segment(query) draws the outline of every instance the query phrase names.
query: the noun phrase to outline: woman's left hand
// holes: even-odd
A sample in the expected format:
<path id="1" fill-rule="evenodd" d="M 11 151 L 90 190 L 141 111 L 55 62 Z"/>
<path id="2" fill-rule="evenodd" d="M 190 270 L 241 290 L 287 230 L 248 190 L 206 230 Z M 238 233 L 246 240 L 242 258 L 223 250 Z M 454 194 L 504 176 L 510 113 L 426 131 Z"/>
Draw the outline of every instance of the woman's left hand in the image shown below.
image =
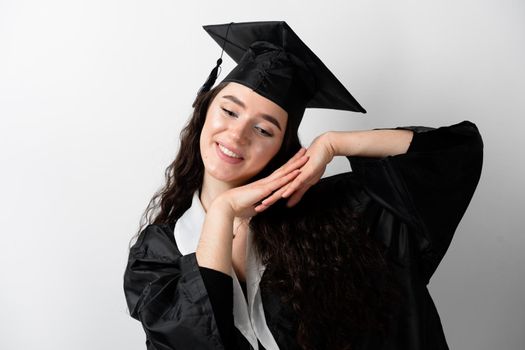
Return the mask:
<path id="1" fill-rule="evenodd" d="M 334 151 L 329 141 L 329 136 L 325 133 L 316 138 L 307 149 L 306 154 L 309 158 L 307 162 L 300 169 L 300 174 L 289 184 L 282 189 L 263 201 L 261 204 L 272 203 L 281 198 L 289 198 L 287 204 L 290 207 L 295 205 L 299 202 L 306 191 L 312 186 L 317 183 L 324 173 L 327 165 L 334 158 Z"/>

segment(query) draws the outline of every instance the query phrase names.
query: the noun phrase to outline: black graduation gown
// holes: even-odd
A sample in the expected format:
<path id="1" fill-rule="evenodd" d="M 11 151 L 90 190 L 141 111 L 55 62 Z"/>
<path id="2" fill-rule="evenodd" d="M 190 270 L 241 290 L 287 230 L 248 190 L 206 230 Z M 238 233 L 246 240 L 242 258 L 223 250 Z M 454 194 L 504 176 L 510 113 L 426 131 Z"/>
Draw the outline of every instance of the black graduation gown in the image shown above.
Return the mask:
<path id="1" fill-rule="evenodd" d="M 367 158 L 349 157 L 353 171 L 325 178 L 316 185 L 329 191 L 348 191 L 365 215 L 372 235 L 386 246 L 403 293 L 399 316 L 385 339 L 365 339 L 356 348 L 389 350 L 448 349 L 439 316 L 426 287 L 430 278 L 446 252 L 456 229 L 471 199 L 480 177 L 483 152 L 482 140 L 475 125 L 466 121 L 455 125 L 436 129 L 420 127 L 403 128 L 414 131 L 414 136 L 407 154 L 382 158 Z M 215 317 L 214 312 L 217 308 L 218 293 L 208 293 L 194 254 L 182 256 L 176 246 L 173 234 L 174 224 L 147 226 L 131 249 L 124 279 L 124 288 L 131 316 L 141 321 L 146 334 L 148 349 L 225 349 L 217 322 L 223 322 L 223 316 Z M 267 323 L 281 349 L 298 349 L 291 331 L 294 317 L 271 291 L 261 290 Z"/>

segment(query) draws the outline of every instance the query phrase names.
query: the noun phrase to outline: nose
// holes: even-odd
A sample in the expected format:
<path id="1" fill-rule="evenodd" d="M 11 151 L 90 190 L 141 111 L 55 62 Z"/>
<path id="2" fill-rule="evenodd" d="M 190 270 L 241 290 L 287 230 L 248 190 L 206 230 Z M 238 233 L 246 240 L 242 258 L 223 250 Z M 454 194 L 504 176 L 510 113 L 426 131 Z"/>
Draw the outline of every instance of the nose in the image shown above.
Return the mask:
<path id="1" fill-rule="evenodd" d="M 250 127 L 249 121 L 240 119 L 231 124 L 229 129 L 232 140 L 240 144 L 245 144 L 249 142 L 249 138 L 248 134 Z"/>

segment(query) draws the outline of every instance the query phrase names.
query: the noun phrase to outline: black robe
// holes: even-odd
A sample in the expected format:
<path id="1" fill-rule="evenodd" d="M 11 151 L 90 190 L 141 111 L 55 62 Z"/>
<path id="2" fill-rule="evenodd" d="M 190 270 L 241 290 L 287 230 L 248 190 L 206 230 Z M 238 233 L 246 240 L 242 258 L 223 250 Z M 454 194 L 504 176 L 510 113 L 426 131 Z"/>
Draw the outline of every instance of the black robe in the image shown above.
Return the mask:
<path id="1" fill-rule="evenodd" d="M 386 246 L 403 294 L 398 318 L 384 339 L 365 339 L 355 348 L 389 350 L 448 349 L 439 316 L 426 286 L 447 250 L 456 229 L 471 199 L 480 177 L 483 153 L 483 143 L 475 125 L 468 121 L 456 125 L 435 129 L 420 127 L 402 128 L 414 131 L 414 137 L 406 154 L 381 158 L 367 158 L 349 157 L 352 167 L 350 172 L 321 179 L 317 186 L 318 190 L 345 191 L 358 203 L 366 218 L 372 235 Z M 224 312 L 231 309 L 231 285 L 199 268 L 194 254 L 182 256 L 175 243 L 172 224 L 152 225 L 145 228 L 130 251 L 129 259 L 124 278 L 124 289 L 131 316 L 142 322 L 146 335 L 148 349 L 224 349 L 224 326 L 218 323 L 224 322 Z M 271 291 L 262 290 L 264 309 L 268 325 L 281 350 L 298 349 L 294 335 L 291 331 L 294 317 Z M 239 338 L 237 340 L 225 339 L 228 347 L 243 348 L 248 345 Z M 215 278 L 213 284 L 218 290 L 210 290 L 211 278 Z"/>

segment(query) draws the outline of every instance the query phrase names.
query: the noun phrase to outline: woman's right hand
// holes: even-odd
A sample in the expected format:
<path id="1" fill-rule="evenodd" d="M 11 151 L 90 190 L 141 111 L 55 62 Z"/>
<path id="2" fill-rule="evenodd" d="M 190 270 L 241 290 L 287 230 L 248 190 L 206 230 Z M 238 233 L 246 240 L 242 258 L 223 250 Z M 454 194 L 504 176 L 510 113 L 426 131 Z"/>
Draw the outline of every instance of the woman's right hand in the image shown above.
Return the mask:
<path id="1" fill-rule="evenodd" d="M 289 161 L 276 170 L 270 175 L 257 181 L 238 187 L 229 190 L 218 196 L 212 205 L 226 205 L 234 217 L 249 218 L 263 211 L 273 204 L 281 196 L 272 196 L 276 200 L 266 201 L 262 205 L 262 201 L 277 192 L 284 192 L 286 186 L 298 176 L 300 172 L 300 168 L 308 161 L 308 156 L 305 155 L 307 149 L 301 148 Z"/>
<path id="2" fill-rule="evenodd" d="M 232 250 L 233 224 L 235 217 L 249 218 L 266 209 L 278 199 L 273 200 L 272 193 L 282 193 L 290 182 L 294 180 L 300 173 L 299 169 L 307 162 L 306 150 L 303 148 L 286 163 L 267 177 L 240 187 L 231 189 L 216 197 L 208 209 L 196 252 L 196 256 L 199 266 L 216 270 L 228 274 L 232 274 Z M 264 204 L 260 202 L 271 196 L 271 201 Z"/>

